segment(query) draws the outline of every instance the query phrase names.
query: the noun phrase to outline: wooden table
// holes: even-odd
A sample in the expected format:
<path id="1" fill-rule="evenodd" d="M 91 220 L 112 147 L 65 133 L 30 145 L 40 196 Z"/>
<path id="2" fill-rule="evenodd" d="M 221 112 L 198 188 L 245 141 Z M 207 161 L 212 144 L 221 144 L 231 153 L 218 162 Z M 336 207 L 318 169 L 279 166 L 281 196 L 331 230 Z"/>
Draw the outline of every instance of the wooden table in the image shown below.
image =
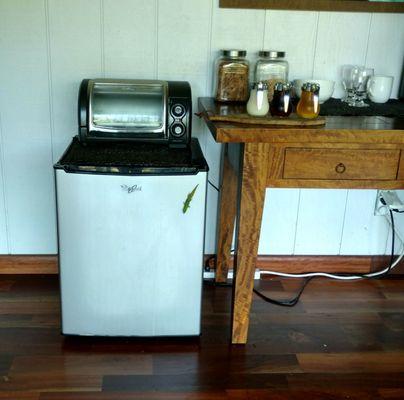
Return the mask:
<path id="1" fill-rule="evenodd" d="M 236 229 L 236 250 L 234 264 L 235 278 L 233 282 L 232 344 L 245 344 L 247 340 L 249 317 L 253 291 L 253 283 L 266 187 L 287 188 L 355 188 L 404 189 L 404 118 L 368 117 L 326 117 L 326 125 L 322 127 L 280 127 L 272 128 L 261 125 L 251 125 L 212 121 L 208 116 L 232 114 L 236 112 L 245 112 L 243 107 L 217 104 L 210 98 L 199 98 L 199 110 L 214 138 L 219 143 L 224 143 L 221 172 L 217 250 L 216 282 L 226 282 L 230 259 L 230 251 L 235 220 L 237 220 Z"/>

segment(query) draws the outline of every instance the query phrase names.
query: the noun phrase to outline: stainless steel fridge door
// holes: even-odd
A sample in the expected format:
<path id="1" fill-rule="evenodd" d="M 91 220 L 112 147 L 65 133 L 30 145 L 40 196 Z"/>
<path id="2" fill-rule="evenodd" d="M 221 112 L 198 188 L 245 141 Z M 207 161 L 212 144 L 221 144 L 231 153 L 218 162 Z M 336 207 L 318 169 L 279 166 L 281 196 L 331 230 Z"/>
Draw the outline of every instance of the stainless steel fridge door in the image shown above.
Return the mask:
<path id="1" fill-rule="evenodd" d="M 131 176 L 67 173 L 62 170 L 56 170 L 58 215 L 59 255 L 62 309 L 62 332 L 66 334 L 116 336 L 151 336 L 196 335 L 200 334 L 200 320 L 204 223 L 205 216 L 206 172 L 201 172 L 196 175 L 162 176 Z M 184 203 L 190 206 L 184 209 Z"/>

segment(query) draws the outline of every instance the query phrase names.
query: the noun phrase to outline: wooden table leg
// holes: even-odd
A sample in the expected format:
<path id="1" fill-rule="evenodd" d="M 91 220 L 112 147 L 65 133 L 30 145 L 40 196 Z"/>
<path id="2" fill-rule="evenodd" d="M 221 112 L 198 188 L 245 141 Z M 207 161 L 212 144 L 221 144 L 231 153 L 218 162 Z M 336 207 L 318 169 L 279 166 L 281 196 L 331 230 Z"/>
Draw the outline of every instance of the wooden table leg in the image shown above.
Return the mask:
<path id="1" fill-rule="evenodd" d="M 217 237 L 217 249 L 216 270 L 215 281 L 218 283 L 223 283 L 227 281 L 228 270 L 231 265 L 231 248 L 236 215 L 237 201 L 237 187 L 238 181 L 237 172 L 230 162 L 226 148 L 223 156 L 222 179 L 219 208 L 219 215 Z"/>
<path id="2" fill-rule="evenodd" d="M 237 229 L 237 247 L 235 261 L 235 276 L 233 300 L 232 325 L 232 344 L 245 344 L 247 340 L 249 320 L 249 316 L 253 292 L 254 279 L 264 201 L 268 166 L 269 148 L 268 144 L 258 143 L 246 143 L 244 149 L 243 166 L 241 184 L 241 193 Z"/>

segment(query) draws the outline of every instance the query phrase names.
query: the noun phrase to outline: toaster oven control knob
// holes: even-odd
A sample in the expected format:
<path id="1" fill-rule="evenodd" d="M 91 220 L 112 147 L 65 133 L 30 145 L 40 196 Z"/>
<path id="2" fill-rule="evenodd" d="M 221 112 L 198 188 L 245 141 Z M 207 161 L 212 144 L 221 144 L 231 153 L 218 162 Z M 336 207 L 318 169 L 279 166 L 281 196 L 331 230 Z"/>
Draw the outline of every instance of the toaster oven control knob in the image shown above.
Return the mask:
<path id="1" fill-rule="evenodd" d="M 185 132 L 185 127 L 183 124 L 179 123 L 174 123 L 171 127 L 171 132 L 172 136 L 177 137 L 181 137 Z"/>
<path id="2" fill-rule="evenodd" d="M 181 117 L 185 114 L 185 107 L 181 104 L 174 104 L 172 107 L 171 111 L 174 117 L 180 118 Z"/>

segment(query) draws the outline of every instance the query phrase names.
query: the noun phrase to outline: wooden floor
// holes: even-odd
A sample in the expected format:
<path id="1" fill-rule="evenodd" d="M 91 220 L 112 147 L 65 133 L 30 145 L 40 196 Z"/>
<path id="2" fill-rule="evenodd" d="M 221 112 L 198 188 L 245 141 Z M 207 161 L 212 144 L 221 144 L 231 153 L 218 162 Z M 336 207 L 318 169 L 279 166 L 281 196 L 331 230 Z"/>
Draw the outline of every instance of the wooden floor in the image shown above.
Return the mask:
<path id="1" fill-rule="evenodd" d="M 333 282 L 321 280 L 311 282 L 295 308 L 279 308 L 254 297 L 249 340 L 246 346 L 229 346 L 229 309 L 231 288 L 205 286 L 203 299 L 202 335 L 200 339 L 142 340 L 114 340 L 86 338 L 65 338 L 60 335 L 59 318 L 58 282 L 56 276 L 0 276 L 0 399 L 34 400 L 153 399 L 204 399 L 208 400 L 225 399 L 272 399 L 276 400 L 291 399 L 404 399 L 404 279 L 395 279 L 350 283 Z M 291 281 L 266 280 L 258 285 L 267 293 L 280 298 L 290 296 L 299 283 Z"/>

